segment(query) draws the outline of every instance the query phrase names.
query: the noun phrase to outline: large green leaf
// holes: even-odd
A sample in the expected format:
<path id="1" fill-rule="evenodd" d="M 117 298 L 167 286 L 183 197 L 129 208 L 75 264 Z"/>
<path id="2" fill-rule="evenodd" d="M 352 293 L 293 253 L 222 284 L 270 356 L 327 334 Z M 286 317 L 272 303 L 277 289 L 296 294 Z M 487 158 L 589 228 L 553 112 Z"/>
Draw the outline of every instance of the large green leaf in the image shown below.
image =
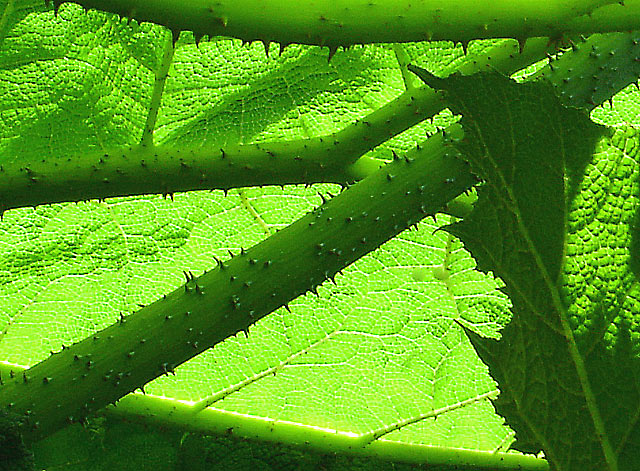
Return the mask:
<path id="1" fill-rule="evenodd" d="M 635 470 L 640 426 L 639 350 L 640 344 L 638 282 L 630 268 L 632 229 L 638 206 L 638 133 L 632 128 L 609 129 L 593 124 L 584 112 L 562 107 L 547 83 L 517 84 L 499 75 L 470 78 L 433 79 L 432 84 L 447 89 L 456 111 L 462 112 L 466 137 L 460 148 L 486 183 L 479 190 L 479 202 L 469 217 L 449 229 L 464 240 L 482 268 L 491 269 L 505 281 L 507 293 L 514 304 L 514 318 L 504 330 L 500 343 L 468 332 L 480 355 L 503 391 L 496 405 L 516 432 L 516 448 L 527 451 L 543 450 L 556 470 Z"/>

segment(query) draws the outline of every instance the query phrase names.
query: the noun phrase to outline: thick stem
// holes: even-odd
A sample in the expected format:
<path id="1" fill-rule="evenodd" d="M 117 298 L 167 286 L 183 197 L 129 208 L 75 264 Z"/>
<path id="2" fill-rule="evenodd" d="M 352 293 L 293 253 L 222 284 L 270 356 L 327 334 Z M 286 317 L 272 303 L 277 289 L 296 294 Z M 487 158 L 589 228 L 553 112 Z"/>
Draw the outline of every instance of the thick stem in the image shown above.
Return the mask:
<path id="1" fill-rule="evenodd" d="M 310 3 L 288 0 L 221 0 L 214 2 L 200 0 L 75 0 L 83 6 L 112 12 L 141 21 L 165 25 L 174 32 L 174 38 L 182 30 L 193 31 L 197 39 L 204 35 L 236 37 L 247 41 L 258 40 L 326 46 L 334 50 L 340 46 L 385 42 L 414 42 L 435 39 L 442 39 L 466 42 L 473 39 L 500 38 L 560 37 L 564 33 L 576 32 L 575 25 L 579 24 L 581 33 L 621 31 L 616 19 L 625 19 L 625 29 L 640 29 L 640 3 L 632 0 L 621 2 L 617 0 L 472 0 L 434 0 L 427 2 L 408 0 L 318 0 Z M 606 15 L 588 16 L 609 5 Z M 52 0 L 57 8 L 63 1 Z"/>

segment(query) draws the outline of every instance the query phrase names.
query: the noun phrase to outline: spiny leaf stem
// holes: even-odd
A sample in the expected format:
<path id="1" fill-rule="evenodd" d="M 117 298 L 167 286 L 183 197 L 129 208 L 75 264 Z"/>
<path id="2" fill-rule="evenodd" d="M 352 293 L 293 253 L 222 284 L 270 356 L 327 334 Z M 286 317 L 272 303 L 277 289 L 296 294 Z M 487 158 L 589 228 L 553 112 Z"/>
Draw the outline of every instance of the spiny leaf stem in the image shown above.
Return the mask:
<path id="1" fill-rule="evenodd" d="M 0 407 L 22 417 L 25 442 L 30 443 L 45 437 L 68 424 L 77 422 L 161 375 L 172 373 L 175 367 L 235 333 L 246 330 L 250 324 L 322 283 L 356 260 L 428 215 L 436 212 L 447 202 L 473 185 L 476 179 L 442 135 L 438 133 L 401 159 L 391 163 L 328 201 L 319 208 L 255 246 L 197 277 L 185 273 L 185 285 L 102 331 L 55 354 L 24 372 L 24 377 L 8 379 L 0 390 Z"/>
<path id="2" fill-rule="evenodd" d="M 176 35 L 183 30 L 192 31 L 197 38 L 204 35 L 233 37 L 248 41 L 260 40 L 266 44 L 270 41 L 325 46 L 334 52 L 338 46 L 386 42 L 414 42 L 428 40 L 451 40 L 465 43 L 472 39 L 503 38 L 559 37 L 563 34 L 605 32 L 640 29 L 640 2 L 613 0 L 548 0 L 544 1 L 474 0 L 416 2 L 411 0 L 384 1 L 376 0 L 357 2 L 350 0 L 328 0 L 313 2 L 293 2 L 289 0 L 220 0 L 214 3 L 204 0 L 193 0 L 186 2 L 178 0 L 75 0 L 82 6 L 111 12 L 143 22 L 150 22 L 167 26 Z M 56 8 L 63 2 L 59 0 L 52 0 Z"/>

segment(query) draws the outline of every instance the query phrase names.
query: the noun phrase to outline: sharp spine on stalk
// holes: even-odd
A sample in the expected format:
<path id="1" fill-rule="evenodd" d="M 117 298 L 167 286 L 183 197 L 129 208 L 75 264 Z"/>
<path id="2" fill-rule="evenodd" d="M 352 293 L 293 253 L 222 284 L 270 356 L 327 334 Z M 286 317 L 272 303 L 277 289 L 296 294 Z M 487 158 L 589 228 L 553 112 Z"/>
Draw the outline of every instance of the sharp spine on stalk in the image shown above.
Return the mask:
<path id="1" fill-rule="evenodd" d="M 279 52 L 279 57 L 282 57 L 282 55 L 286 47 L 290 45 L 292 43 L 280 43 Z"/>
<path id="2" fill-rule="evenodd" d="M 328 59 L 327 63 L 328 62 L 329 64 L 331 60 L 337 51 L 338 47 L 339 46 L 328 46 L 329 50 Z"/>
<path id="3" fill-rule="evenodd" d="M 264 48 L 266 58 L 269 59 L 269 52 L 271 41 L 269 40 L 261 40 L 262 43 Z"/>

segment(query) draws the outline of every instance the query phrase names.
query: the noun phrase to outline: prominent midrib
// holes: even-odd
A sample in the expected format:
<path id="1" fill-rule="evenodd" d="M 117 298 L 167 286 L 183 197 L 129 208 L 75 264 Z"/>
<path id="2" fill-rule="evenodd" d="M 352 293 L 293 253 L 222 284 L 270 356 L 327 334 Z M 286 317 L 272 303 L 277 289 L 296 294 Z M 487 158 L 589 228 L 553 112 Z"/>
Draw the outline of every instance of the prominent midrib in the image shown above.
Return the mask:
<path id="1" fill-rule="evenodd" d="M 498 164 L 493 158 L 485 142 L 481 143 L 487 151 L 487 159 L 493 165 L 493 170 L 500 181 L 503 192 L 511 201 L 511 206 L 515 208 L 514 216 L 518 230 L 527 247 L 528 251 L 546 286 L 563 332 L 559 332 L 545 320 L 546 314 L 539 312 L 534 308 L 535 304 L 530 301 L 514 278 L 508 277 L 511 287 L 518 290 L 523 299 L 527 300 L 529 307 L 534 315 L 538 316 L 547 327 L 554 330 L 565 338 L 570 357 L 575 367 L 589 412 L 591 416 L 596 434 L 600 442 L 609 471 L 618 471 L 617 458 L 606 433 L 603 421 L 588 376 L 585 365 L 576 343 L 569 321 L 566 309 L 560 295 L 557 284 L 550 275 L 529 233 L 528 229 L 521 216 L 520 205 Z M 478 136 L 482 136 L 481 131 L 477 130 Z M 540 438 L 541 434 L 536 431 L 536 435 Z M 562 233 L 566 235 L 566 230 Z"/>
<path id="2" fill-rule="evenodd" d="M 518 200 L 512 192 L 497 164 L 491 157 L 489 152 L 489 158 L 494 166 L 494 170 L 499 177 L 503 186 L 504 192 L 509 198 L 515 210 L 514 214 L 516 223 L 519 231 L 528 248 L 530 254 L 546 286 L 554 308 L 558 316 L 562 330 L 561 334 L 566 340 L 568 352 L 575 368 L 593 424 L 598 439 L 601 445 L 605 460 L 608 466 L 608 471 L 618 471 L 617 459 L 606 432 L 597 402 L 593 392 L 584 362 L 577 345 L 571 328 L 566 309 L 560 295 L 557 284 L 550 275 L 530 235 L 527 227 L 522 219 Z M 532 312 L 541 319 L 544 324 L 552 328 L 545 319 L 546 314 L 539 312 L 533 307 L 535 303 L 530 303 L 523 291 L 515 280 L 511 279 L 510 284 L 519 290 L 528 303 Z M 564 233 L 566 238 L 566 229 Z"/>

